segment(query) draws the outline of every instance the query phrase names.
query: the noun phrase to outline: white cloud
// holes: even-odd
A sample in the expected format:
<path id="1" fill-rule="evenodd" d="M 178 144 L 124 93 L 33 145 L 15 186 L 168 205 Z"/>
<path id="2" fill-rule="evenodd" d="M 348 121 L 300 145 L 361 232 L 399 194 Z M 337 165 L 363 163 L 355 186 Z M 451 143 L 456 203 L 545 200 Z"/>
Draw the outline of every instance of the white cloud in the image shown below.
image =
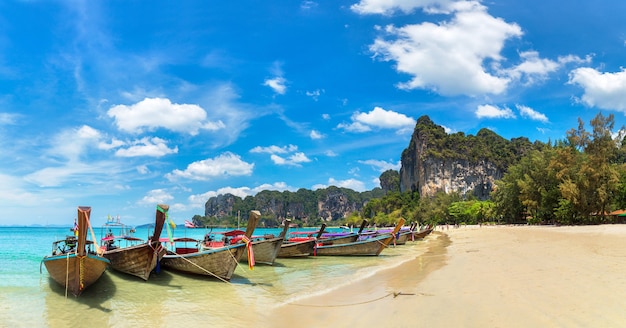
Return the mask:
<path id="1" fill-rule="evenodd" d="M 168 202 L 175 198 L 164 189 L 155 189 L 148 192 L 142 199 L 138 201 L 139 204 L 146 205 L 152 205 L 162 203 L 170 203 Z"/>
<path id="2" fill-rule="evenodd" d="M 178 147 L 168 148 L 166 141 L 162 139 L 157 137 L 149 138 L 146 137 L 139 140 L 134 141 L 130 147 L 125 149 L 118 149 L 115 154 L 116 156 L 123 157 L 136 157 L 140 156 L 161 157 L 170 154 L 174 154 L 178 152 Z"/>
<path id="3" fill-rule="evenodd" d="M 271 88 L 277 93 L 283 95 L 286 93 L 286 79 L 282 77 L 274 77 L 276 78 L 266 79 L 263 84 L 263 85 L 267 86 Z"/>
<path id="4" fill-rule="evenodd" d="M 518 104 L 516 107 L 520 112 L 521 117 L 526 117 L 531 119 L 545 123 L 549 121 L 547 117 L 543 114 L 532 109 L 532 108 Z"/>
<path id="5" fill-rule="evenodd" d="M 416 123 L 414 119 L 403 114 L 381 108 L 382 107 L 375 107 L 372 111 L 365 113 L 357 112 L 352 115 L 352 123 L 346 124 L 344 123 L 338 124 L 337 128 L 341 128 L 351 132 L 365 132 L 370 131 L 373 127 L 385 129 L 396 129 L 400 132 L 406 131 L 408 128 L 412 130 Z"/>
<path id="6" fill-rule="evenodd" d="M 299 148 L 295 145 L 289 144 L 291 145 L 281 147 L 279 146 L 273 145 L 266 147 L 257 146 L 250 150 L 251 153 L 259 153 L 278 154 L 282 154 L 291 152 L 295 151 Z"/>
<path id="7" fill-rule="evenodd" d="M 16 124 L 17 119 L 19 116 L 18 114 L 4 113 L 0 113 L 0 125 L 11 125 Z"/>
<path id="8" fill-rule="evenodd" d="M 114 118 L 117 126 L 121 131 L 132 133 L 142 133 L 144 129 L 152 131 L 158 128 L 163 128 L 180 133 L 187 133 L 191 135 L 196 135 L 201 130 L 217 131 L 226 127 L 222 121 L 211 122 L 207 120 L 207 112 L 198 105 L 190 104 L 173 104 L 169 99 L 161 98 L 146 98 L 143 100 L 130 106 L 122 105 L 118 105 L 111 107 L 107 113 L 109 117 Z"/>
<path id="9" fill-rule="evenodd" d="M 359 122 L 354 122 L 349 124 L 343 123 L 337 124 L 337 128 L 343 129 L 350 132 L 366 132 L 371 131 L 371 128 L 368 126 Z"/>
<path id="10" fill-rule="evenodd" d="M 396 163 L 392 163 L 384 161 L 369 159 L 371 160 L 358 161 L 359 163 L 369 165 L 373 167 L 375 169 L 381 172 L 383 172 L 391 169 L 394 170 L 399 170 L 401 166 L 400 160 Z"/>
<path id="11" fill-rule="evenodd" d="M 451 9 L 448 9 L 452 3 L 457 2 L 456 0 L 361 0 L 358 4 L 354 4 L 349 8 L 359 14 L 374 14 L 391 15 L 396 11 L 400 11 L 407 14 L 412 13 L 415 9 L 422 8 L 428 12 L 446 12 Z"/>
<path id="12" fill-rule="evenodd" d="M 339 155 L 334 152 L 335 151 L 330 150 L 328 150 L 324 152 L 325 155 L 329 157 L 335 157 Z"/>
<path id="13" fill-rule="evenodd" d="M 524 80 L 525 84 L 531 84 L 538 80 L 545 80 L 548 74 L 555 71 L 560 67 L 560 63 L 547 59 L 540 58 L 538 52 L 534 51 L 520 53 L 520 56 L 523 60 L 523 62 L 517 66 L 507 71 L 507 74 L 513 78 L 520 80 Z"/>
<path id="14" fill-rule="evenodd" d="M 315 130 L 311 130 L 310 134 L 310 138 L 316 140 L 316 139 L 320 139 L 324 138 L 324 135 L 319 132 Z"/>
<path id="15" fill-rule="evenodd" d="M 312 190 L 327 188 L 330 186 L 335 186 L 339 187 L 348 188 L 357 191 L 362 192 L 366 190 L 364 183 L 360 181 L 355 179 L 337 180 L 333 178 L 329 178 L 328 184 L 317 184 L 312 187 Z"/>
<path id="16" fill-rule="evenodd" d="M 516 118 L 515 114 L 513 113 L 511 109 L 507 108 L 500 108 L 496 106 L 490 105 L 479 105 L 475 113 L 476 117 L 481 118 L 503 118 L 507 119 L 512 118 Z"/>
<path id="17" fill-rule="evenodd" d="M 301 162 L 302 163 L 312 162 L 311 161 L 305 154 L 301 152 L 298 152 L 286 158 L 284 158 L 273 153 L 270 157 L 273 162 L 278 165 L 299 166 L 301 166 Z"/>
<path id="18" fill-rule="evenodd" d="M 584 92 L 581 101 L 586 105 L 592 107 L 597 107 L 603 109 L 614 110 L 626 113 L 626 69 L 623 69 L 619 72 L 612 73 L 608 72 L 604 73 L 600 72 L 595 69 L 587 67 L 574 69 L 570 74 L 568 83 L 577 85 L 583 88 Z"/>
<path id="19" fill-rule="evenodd" d="M 247 187 L 224 187 L 214 191 L 209 191 L 205 193 L 189 196 L 189 201 L 192 208 L 204 208 L 205 203 L 207 202 L 209 198 L 229 193 L 242 198 L 249 196 L 253 196 L 264 190 L 270 190 L 283 191 L 287 190 L 294 191 L 297 189 L 289 186 L 284 182 L 276 182 L 272 184 L 263 184 L 253 188 Z"/>
<path id="20" fill-rule="evenodd" d="M 230 152 L 226 152 L 216 157 L 190 163 L 185 170 L 175 170 L 165 176 L 170 180 L 174 180 L 177 178 L 182 178 L 194 180 L 205 181 L 209 180 L 212 178 L 228 176 L 240 176 L 251 175 L 254 167 L 254 165 L 241 160 L 241 157 Z"/>
<path id="21" fill-rule="evenodd" d="M 324 113 L 323 115 L 322 113 L 322 117 L 324 120 L 328 120 L 330 119 L 330 115 L 326 113 Z"/>
<path id="22" fill-rule="evenodd" d="M 488 14 L 485 6 L 473 1 L 453 3 L 454 17 L 449 21 L 436 24 L 428 22 L 401 27 L 387 26 L 384 30 L 388 35 L 388 39 L 377 38 L 370 47 L 375 57 L 385 61 L 395 61 L 397 71 L 411 76 L 410 81 L 397 85 L 402 89 L 429 89 L 443 95 L 465 95 L 474 96 L 486 94 L 502 94 L 507 88 L 512 78 L 505 76 L 499 76 L 483 67 L 487 61 L 496 67 L 503 59 L 500 53 L 506 40 L 522 36 L 522 30 L 517 24 L 509 23 Z M 423 5 L 434 2 L 423 1 Z"/>
<path id="23" fill-rule="evenodd" d="M 316 89 L 318 90 L 310 91 L 306 91 L 306 93 L 305 94 L 313 99 L 313 100 L 318 101 L 319 97 L 324 91 L 325 90 Z"/>

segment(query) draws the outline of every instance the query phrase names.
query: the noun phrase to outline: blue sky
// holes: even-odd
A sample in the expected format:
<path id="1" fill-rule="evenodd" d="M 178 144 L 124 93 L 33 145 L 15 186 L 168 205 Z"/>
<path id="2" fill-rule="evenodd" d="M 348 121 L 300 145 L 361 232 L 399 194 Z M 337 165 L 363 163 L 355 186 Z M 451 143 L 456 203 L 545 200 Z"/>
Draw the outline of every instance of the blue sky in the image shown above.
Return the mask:
<path id="1" fill-rule="evenodd" d="M 242 197 L 267 189 L 282 190 L 314 189 L 334 185 L 364 191 L 377 187 L 379 174 L 388 169 L 400 169 L 400 153 L 408 145 L 416 119 L 425 114 L 451 132 L 474 134 L 486 127 L 508 139 L 522 136 L 541 141 L 562 139 L 568 129 L 576 127 L 579 116 L 586 123 L 599 112 L 615 115 L 617 128 L 625 124 L 626 96 L 626 19 L 626 1 L 546 1 L 355 0 L 349 1 L 5 1 L 0 4 L 0 224 L 71 224 L 78 205 L 91 205 L 94 225 L 101 225 L 109 214 L 133 225 L 152 221 L 157 202 L 171 205 L 170 215 L 177 223 L 203 213 L 206 199 L 226 191 Z"/>

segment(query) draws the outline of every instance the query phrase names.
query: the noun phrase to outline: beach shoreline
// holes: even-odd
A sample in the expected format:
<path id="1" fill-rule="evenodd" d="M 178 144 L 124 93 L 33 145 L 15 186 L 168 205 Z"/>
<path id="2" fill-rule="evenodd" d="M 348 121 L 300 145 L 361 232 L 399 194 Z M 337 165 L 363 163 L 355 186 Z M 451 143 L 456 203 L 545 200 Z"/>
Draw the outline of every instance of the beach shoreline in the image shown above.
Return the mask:
<path id="1" fill-rule="evenodd" d="M 401 265 L 381 271 L 357 282 L 290 304 L 285 304 L 272 310 L 268 317 L 273 327 L 288 327 L 296 324 L 310 326 L 330 323 L 343 327 L 358 325 L 375 326 L 412 327 L 426 325 L 433 327 L 489 327 L 572 326 L 617 327 L 626 322 L 623 295 L 626 290 L 626 255 L 620 252 L 626 248 L 626 225 L 601 225 L 597 226 L 465 226 L 434 231 L 424 242 L 428 243 L 428 251 Z"/>

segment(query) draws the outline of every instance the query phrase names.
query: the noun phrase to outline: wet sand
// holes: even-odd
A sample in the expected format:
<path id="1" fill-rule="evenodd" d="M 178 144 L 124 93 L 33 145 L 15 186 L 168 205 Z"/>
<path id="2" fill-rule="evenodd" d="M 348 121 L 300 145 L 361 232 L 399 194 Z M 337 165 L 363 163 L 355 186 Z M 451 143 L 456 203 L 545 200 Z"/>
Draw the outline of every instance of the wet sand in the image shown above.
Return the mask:
<path id="1" fill-rule="evenodd" d="M 274 327 L 311 326 L 328 323 L 338 327 L 366 326 L 407 327 L 427 326 L 432 327 L 622 327 L 626 322 L 626 224 L 573 227 L 495 226 L 475 226 L 436 231 L 427 238 L 428 252 L 400 266 L 382 271 L 373 276 L 327 293 L 275 308 L 269 316 Z"/>

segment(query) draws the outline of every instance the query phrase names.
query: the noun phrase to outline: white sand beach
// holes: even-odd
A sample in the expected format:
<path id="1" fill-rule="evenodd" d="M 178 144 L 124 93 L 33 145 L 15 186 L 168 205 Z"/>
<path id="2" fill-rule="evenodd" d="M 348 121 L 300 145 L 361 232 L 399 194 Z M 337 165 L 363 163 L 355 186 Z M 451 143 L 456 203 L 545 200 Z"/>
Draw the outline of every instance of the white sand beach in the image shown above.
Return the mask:
<path id="1" fill-rule="evenodd" d="M 475 226 L 444 230 L 439 229 L 428 237 L 429 251 L 414 260 L 331 292 L 277 308 L 267 317 L 280 319 L 272 322 L 272 326 L 285 327 L 310 327 L 322 324 L 332 324 L 337 327 L 374 326 L 398 327 L 623 327 L 626 323 L 626 225 L 601 225 L 597 226 L 554 227 L 546 226 Z"/>

